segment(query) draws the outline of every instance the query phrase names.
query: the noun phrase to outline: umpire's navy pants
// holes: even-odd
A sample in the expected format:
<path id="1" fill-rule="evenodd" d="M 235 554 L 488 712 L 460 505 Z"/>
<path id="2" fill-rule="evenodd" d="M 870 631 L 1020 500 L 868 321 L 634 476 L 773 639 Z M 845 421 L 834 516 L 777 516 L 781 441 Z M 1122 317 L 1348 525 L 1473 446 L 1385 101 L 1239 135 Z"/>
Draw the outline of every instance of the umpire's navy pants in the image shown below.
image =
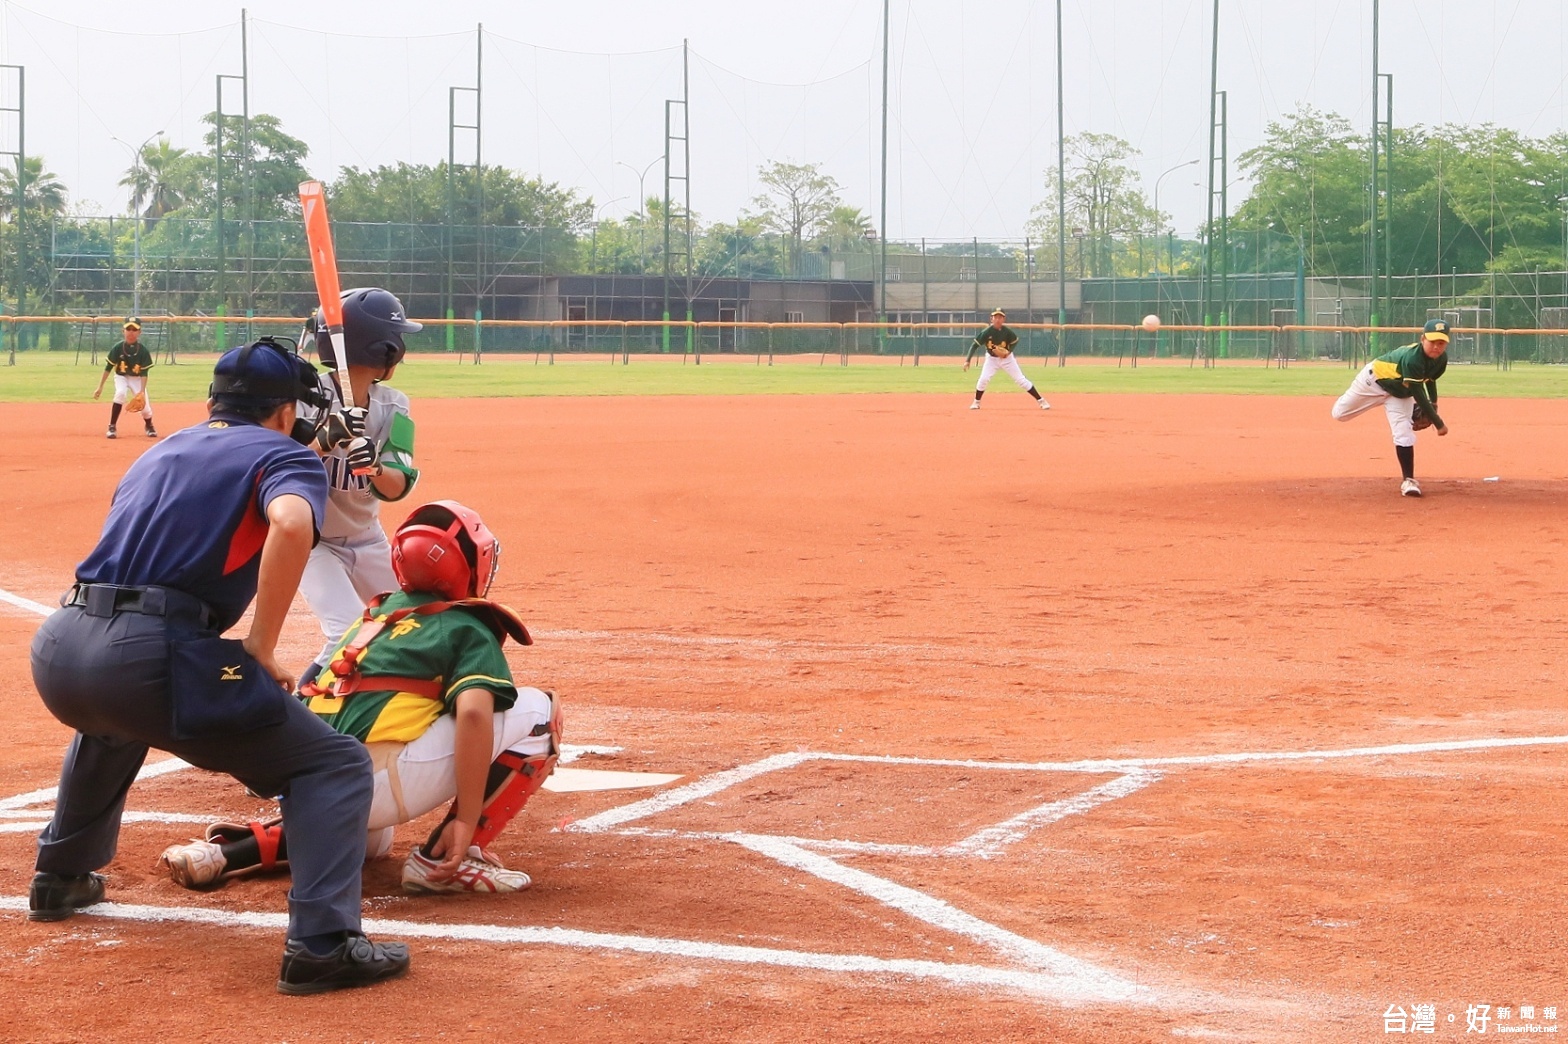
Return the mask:
<path id="1" fill-rule="evenodd" d="M 287 718 L 281 725 L 227 736 L 182 741 L 172 736 L 168 643 L 171 636 L 194 637 L 201 635 L 197 622 L 125 612 L 103 618 L 71 605 L 56 612 L 38 630 L 30 652 L 36 686 L 51 714 L 77 732 L 65 756 L 53 820 L 38 839 L 37 870 L 73 876 L 100 869 L 114 858 L 126 795 L 150 747 L 167 751 L 201 768 L 230 774 L 259 794 L 279 795 L 287 830 L 292 887 L 289 894 L 290 938 L 360 928 L 361 874 L 372 789 L 371 761 L 360 741 L 334 731 L 297 701 L 287 700 Z"/>

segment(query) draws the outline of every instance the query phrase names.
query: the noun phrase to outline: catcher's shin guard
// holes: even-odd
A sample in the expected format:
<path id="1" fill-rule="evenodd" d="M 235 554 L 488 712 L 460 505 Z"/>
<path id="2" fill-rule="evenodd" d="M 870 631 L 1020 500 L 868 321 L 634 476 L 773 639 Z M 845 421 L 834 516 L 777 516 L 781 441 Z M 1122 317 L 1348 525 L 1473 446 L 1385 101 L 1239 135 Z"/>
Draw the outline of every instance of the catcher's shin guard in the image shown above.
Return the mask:
<path id="1" fill-rule="evenodd" d="M 535 728 L 535 735 L 548 735 L 550 740 L 548 753 L 527 755 L 511 750 L 503 751 L 491 765 L 486 787 L 486 798 L 470 845 L 483 848 L 517 815 L 552 772 L 559 758 L 561 733 L 563 718 L 559 700 L 550 692 L 552 713 L 549 722 Z M 426 841 L 424 850 L 428 852 L 448 822 L 455 818 L 456 802 Z"/>

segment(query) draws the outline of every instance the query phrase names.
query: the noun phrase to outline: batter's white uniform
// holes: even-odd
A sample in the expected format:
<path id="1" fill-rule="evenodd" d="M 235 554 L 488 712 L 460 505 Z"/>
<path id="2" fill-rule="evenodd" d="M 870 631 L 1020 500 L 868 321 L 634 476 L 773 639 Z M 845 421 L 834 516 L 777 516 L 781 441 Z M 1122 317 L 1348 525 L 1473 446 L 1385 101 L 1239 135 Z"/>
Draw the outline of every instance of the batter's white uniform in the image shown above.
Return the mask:
<path id="1" fill-rule="evenodd" d="M 372 491 L 370 477 L 353 475 L 346 461 L 346 447 L 340 446 L 324 459 L 329 481 L 328 505 L 318 544 L 312 549 L 299 588 L 320 625 L 325 640 L 315 662 L 323 667 L 348 627 L 360 619 L 368 602 L 377 595 L 399 589 L 392 567 L 390 545 L 379 517 L 380 500 Z M 389 444 L 395 414 L 402 416 L 408 424 L 409 401 L 405 393 L 380 383 L 371 385 L 365 434 L 378 446 L 381 464 L 401 470 L 410 477 L 403 496 L 411 492 L 417 478 L 411 453 Z M 319 387 L 333 400 L 327 411 L 334 410 L 340 400 L 332 373 L 318 376 Z M 321 412 L 300 402 L 299 416 L 313 423 Z"/>
<path id="2" fill-rule="evenodd" d="M 998 370 L 1007 373 L 1020 388 L 1026 391 L 1034 386 L 1023 374 L 1015 353 L 999 358 L 987 352 L 983 361 L 980 374 L 976 386 L 977 391 L 985 391 Z"/>
<path id="3" fill-rule="evenodd" d="M 1344 394 L 1337 400 L 1331 412 L 1335 420 L 1346 421 L 1381 405 L 1385 410 L 1395 446 L 1414 447 L 1416 440 L 1411 418 L 1417 401 L 1413 398 L 1401 398 L 1390 394 L 1375 381 L 1373 364 L 1369 363 L 1358 374 Z"/>
<path id="4" fill-rule="evenodd" d="M 366 859 L 375 858 L 391 850 L 395 825 L 406 823 L 453 800 L 457 793 L 455 748 L 456 720 L 451 714 L 441 714 L 419 738 L 407 743 L 379 742 L 366 744 L 374 768 L 374 792 L 368 827 Z M 548 723 L 553 713 L 549 696 L 537 688 L 517 686 L 517 701 L 510 709 L 494 714 L 492 762 L 508 749 L 523 755 L 549 754 L 552 738 L 549 734 L 533 735 L 535 729 Z"/>
<path id="5" fill-rule="evenodd" d="M 123 405 L 138 393 L 144 394 L 144 404 L 140 412 L 144 421 L 151 421 L 153 417 L 152 405 L 150 397 L 146 390 L 147 376 L 133 376 L 114 374 L 114 394 L 111 402 Z"/>

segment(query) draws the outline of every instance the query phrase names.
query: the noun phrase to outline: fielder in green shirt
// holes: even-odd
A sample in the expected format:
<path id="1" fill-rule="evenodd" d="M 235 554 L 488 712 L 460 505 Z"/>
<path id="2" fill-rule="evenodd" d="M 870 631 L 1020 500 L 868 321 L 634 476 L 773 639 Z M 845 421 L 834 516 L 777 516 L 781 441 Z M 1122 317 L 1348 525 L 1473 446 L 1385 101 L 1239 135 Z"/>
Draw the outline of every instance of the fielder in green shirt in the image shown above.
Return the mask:
<path id="1" fill-rule="evenodd" d="M 1407 497 L 1421 497 L 1423 492 L 1414 474 L 1415 431 L 1428 426 L 1435 427 L 1439 436 L 1446 436 L 1449 430 L 1435 408 L 1438 396 L 1436 381 L 1446 372 L 1450 327 L 1444 319 L 1434 319 L 1426 323 L 1419 340 L 1377 357 L 1361 370 L 1349 388 L 1336 402 L 1331 412 L 1333 418 L 1344 421 L 1380 405 L 1384 407 L 1389 422 L 1402 475 L 1400 494 Z"/>

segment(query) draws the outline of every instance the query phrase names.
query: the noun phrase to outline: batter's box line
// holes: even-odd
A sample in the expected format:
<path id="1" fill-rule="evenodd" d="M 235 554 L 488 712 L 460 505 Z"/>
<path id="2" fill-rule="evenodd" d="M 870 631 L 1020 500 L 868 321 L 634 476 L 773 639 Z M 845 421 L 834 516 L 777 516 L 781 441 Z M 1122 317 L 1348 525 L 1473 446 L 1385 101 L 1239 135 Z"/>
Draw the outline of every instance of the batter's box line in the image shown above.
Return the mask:
<path id="1" fill-rule="evenodd" d="M 603 933 L 564 928 L 419 922 L 367 917 L 362 924 L 365 932 L 386 937 L 434 939 L 500 945 L 555 946 L 581 950 L 629 953 L 656 958 L 674 958 L 841 974 L 853 974 L 941 982 L 958 988 L 1009 989 L 1064 1002 L 1110 1003 L 1148 1001 L 1147 991 L 1135 985 L 1107 983 L 1105 992 L 1096 992 L 1090 984 L 1073 977 L 1046 972 L 908 958 L 886 958 L 854 954 L 835 954 L 706 942 L 685 939 Z M 78 912 L 78 916 L 145 923 L 186 923 L 234 929 L 282 931 L 288 928 L 287 914 L 248 912 L 202 907 L 166 907 L 101 902 Z M 28 908 L 26 898 L 0 896 L 0 910 L 22 912 Z"/>

